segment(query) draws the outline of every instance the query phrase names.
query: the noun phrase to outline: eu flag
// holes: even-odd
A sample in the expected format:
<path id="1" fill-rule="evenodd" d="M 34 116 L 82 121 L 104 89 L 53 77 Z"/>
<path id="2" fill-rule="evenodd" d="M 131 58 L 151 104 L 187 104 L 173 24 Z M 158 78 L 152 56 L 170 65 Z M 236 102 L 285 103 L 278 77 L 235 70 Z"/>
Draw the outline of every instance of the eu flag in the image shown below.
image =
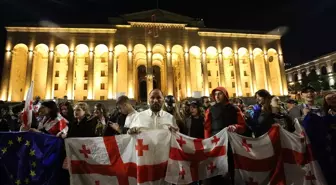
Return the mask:
<path id="1" fill-rule="evenodd" d="M 54 185 L 58 184 L 62 163 L 63 140 L 54 136 L 44 134 L 28 132 L 12 132 L 6 133 L 0 132 L 0 185 Z"/>

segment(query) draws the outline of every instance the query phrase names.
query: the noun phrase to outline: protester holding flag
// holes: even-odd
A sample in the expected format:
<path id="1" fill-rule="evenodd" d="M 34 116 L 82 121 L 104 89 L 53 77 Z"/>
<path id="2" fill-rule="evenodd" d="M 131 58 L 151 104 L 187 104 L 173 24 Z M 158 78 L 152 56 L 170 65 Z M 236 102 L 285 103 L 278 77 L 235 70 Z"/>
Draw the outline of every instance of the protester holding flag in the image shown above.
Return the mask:
<path id="1" fill-rule="evenodd" d="M 153 89 L 149 94 L 149 101 L 150 109 L 144 111 L 137 114 L 130 126 L 130 128 L 128 132 L 130 134 L 136 134 L 141 132 L 141 131 L 157 129 L 169 129 L 174 131 L 178 131 L 178 127 L 176 123 L 176 119 L 170 114 L 162 109 L 164 101 L 164 96 L 161 90 L 157 89 Z"/>
<path id="2" fill-rule="evenodd" d="M 38 127 L 37 129 L 33 128 L 30 129 L 31 131 L 36 132 L 41 132 L 46 133 L 60 137 L 65 137 L 68 131 L 68 121 L 59 114 L 59 110 L 55 102 L 53 101 L 46 101 L 41 104 L 41 106 L 39 110 L 39 115 L 43 117 L 41 121 L 39 122 Z"/>
<path id="3" fill-rule="evenodd" d="M 211 107 L 206 111 L 204 127 L 204 134 L 205 138 L 209 138 L 215 135 L 223 129 L 227 127 L 228 131 L 233 132 L 241 133 L 241 134 L 245 132 L 246 126 L 244 118 L 241 110 L 237 107 L 230 103 L 229 98 L 228 91 L 223 87 L 217 87 L 211 93 L 213 98 L 217 103 Z M 230 147 L 228 147 L 229 151 L 228 152 L 229 172 L 228 176 L 223 177 L 217 176 L 209 180 L 211 184 L 234 184 L 234 174 L 232 152 L 230 151 Z"/>

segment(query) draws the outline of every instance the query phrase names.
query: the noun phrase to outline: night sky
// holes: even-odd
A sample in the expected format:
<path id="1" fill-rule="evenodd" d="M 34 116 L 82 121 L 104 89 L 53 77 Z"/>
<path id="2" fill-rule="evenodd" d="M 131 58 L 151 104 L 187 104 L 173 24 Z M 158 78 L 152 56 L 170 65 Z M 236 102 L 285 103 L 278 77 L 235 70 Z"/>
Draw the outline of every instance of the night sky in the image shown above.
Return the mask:
<path id="1" fill-rule="evenodd" d="M 217 28 L 247 30 L 256 30 L 270 32 L 276 28 L 283 27 L 287 28 L 282 39 L 282 44 L 285 62 L 289 63 L 293 66 L 315 58 L 336 50 L 336 0 L 275 0 L 271 1 L 259 0 L 232 0 L 228 1 L 220 0 L 194 1 L 188 0 L 159 0 L 159 8 L 180 14 L 196 18 L 203 18 L 207 27 L 212 28 Z M 147 0 L 143 1 L 137 0 L 116 1 L 112 0 L 82 0 L 80 1 L 68 0 L 0 0 L 0 56 L 1 66 L 3 63 L 6 36 L 4 26 L 16 23 L 36 23 L 42 20 L 46 20 L 51 21 L 57 24 L 103 24 L 108 23 L 106 18 L 123 14 L 152 9 L 157 7 L 157 0 Z"/>

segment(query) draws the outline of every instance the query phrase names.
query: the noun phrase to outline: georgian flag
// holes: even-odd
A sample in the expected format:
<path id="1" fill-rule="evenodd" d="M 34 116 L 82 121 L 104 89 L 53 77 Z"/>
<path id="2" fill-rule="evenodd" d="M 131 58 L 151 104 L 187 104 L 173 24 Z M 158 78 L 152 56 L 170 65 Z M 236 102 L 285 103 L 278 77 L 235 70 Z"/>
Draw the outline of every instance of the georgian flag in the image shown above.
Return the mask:
<path id="1" fill-rule="evenodd" d="M 22 127 L 26 129 L 29 129 L 31 125 L 32 121 L 33 111 L 33 96 L 34 82 L 32 81 L 29 88 L 25 99 L 25 103 L 24 110 L 22 115 L 23 123 Z"/>
<path id="2" fill-rule="evenodd" d="M 71 179 L 70 181 L 72 185 L 103 185 L 107 184 L 120 185 L 132 185 L 136 184 L 147 185 L 158 185 L 167 184 L 164 180 L 166 173 L 171 134 L 168 130 L 154 130 L 152 131 L 147 131 L 135 136 L 127 135 L 121 135 L 109 137 L 83 138 L 70 138 L 65 140 L 67 157 Z"/>
<path id="3" fill-rule="evenodd" d="M 238 184 L 261 185 L 266 184 L 281 184 L 308 185 L 312 184 L 319 185 L 327 184 L 325 182 L 319 166 L 312 156 L 309 141 L 306 136 L 300 125 L 295 124 L 296 130 L 293 134 L 287 131 L 278 125 L 274 125 L 269 131 L 269 132 L 257 138 L 249 138 L 233 133 L 229 133 L 229 138 L 232 148 L 235 165 L 235 183 Z"/>
<path id="4" fill-rule="evenodd" d="M 198 139 L 194 138 L 178 133 L 172 134 L 171 141 L 170 151 L 169 155 L 167 171 L 165 181 L 176 184 L 188 184 L 197 181 L 206 179 L 214 176 L 227 174 L 228 170 L 227 155 L 227 148 L 228 142 L 227 129 L 223 129 L 223 130 L 214 136 L 210 138 L 204 139 Z"/>

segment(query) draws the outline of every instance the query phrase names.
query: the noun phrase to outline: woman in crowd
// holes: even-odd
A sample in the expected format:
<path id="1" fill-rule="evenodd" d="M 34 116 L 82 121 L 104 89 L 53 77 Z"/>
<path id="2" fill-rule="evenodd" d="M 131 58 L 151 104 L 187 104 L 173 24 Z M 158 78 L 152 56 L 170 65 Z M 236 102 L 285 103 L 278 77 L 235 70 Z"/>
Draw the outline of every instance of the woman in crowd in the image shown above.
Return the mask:
<path id="1" fill-rule="evenodd" d="M 74 120 L 74 111 L 72 105 L 71 106 L 70 102 L 66 101 L 68 102 L 63 102 L 59 104 L 60 114 L 67 120 L 68 120 L 69 123 L 72 123 Z"/>
<path id="2" fill-rule="evenodd" d="M 58 137 L 65 137 L 68 131 L 68 125 L 67 127 L 68 121 L 64 118 L 62 117 L 56 104 L 54 101 L 46 101 L 41 104 L 41 106 L 38 112 L 39 116 L 41 119 L 39 120 L 37 129 L 33 128 L 30 129 L 30 131 L 37 132 L 41 132 L 57 136 Z"/>
<path id="3" fill-rule="evenodd" d="M 253 106 L 252 110 L 251 111 L 247 111 L 245 115 L 246 119 L 246 123 L 248 127 L 247 131 L 243 134 L 246 136 L 258 137 L 262 135 L 268 131 L 271 127 L 274 122 L 273 116 L 272 115 L 271 100 L 272 98 L 269 92 L 263 89 L 256 92 L 255 95 L 257 102 L 257 104 Z"/>
<path id="4" fill-rule="evenodd" d="M 74 107 L 74 117 L 75 119 L 73 123 L 69 124 L 69 131 L 67 137 L 95 137 L 95 129 L 97 122 L 97 120 L 90 117 L 89 107 L 87 103 L 82 102 L 78 102 Z"/>
<path id="5" fill-rule="evenodd" d="M 98 136 L 104 136 L 107 128 L 108 128 L 108 122 L 107 113 L 106 109 L 104 105 L 100 103 L 96 103 L 98 104 L 95 104 L 93 114 L 94 114 L 94 118 L 92 119 L 95 119 L 97 123 L 95 129 L 95 135 Z"/>
<path id="6" fill-rule="evenodd" d="M 280 98 L 277 96 L 271 96 L 271 107 L 272 113 L 274 120 L 275 123 L 279 124 L 285 129 L 291 132 L 294 132 L 295 130 L 294 123 L 292 120 L 292 119 L 282 107 L 281 104 Z"/>
<path id="7" fill-rule="evenodd" d="M 191 137 L 198 138 L 204 138 L 204 112 L 202 109 L 202 105 L 197 101 L 192 101 L 190 104 L 190 113 L 191 115 L 187 118 L 185 120 L 185 125 L 184 134 L 185 134 Z"/>

